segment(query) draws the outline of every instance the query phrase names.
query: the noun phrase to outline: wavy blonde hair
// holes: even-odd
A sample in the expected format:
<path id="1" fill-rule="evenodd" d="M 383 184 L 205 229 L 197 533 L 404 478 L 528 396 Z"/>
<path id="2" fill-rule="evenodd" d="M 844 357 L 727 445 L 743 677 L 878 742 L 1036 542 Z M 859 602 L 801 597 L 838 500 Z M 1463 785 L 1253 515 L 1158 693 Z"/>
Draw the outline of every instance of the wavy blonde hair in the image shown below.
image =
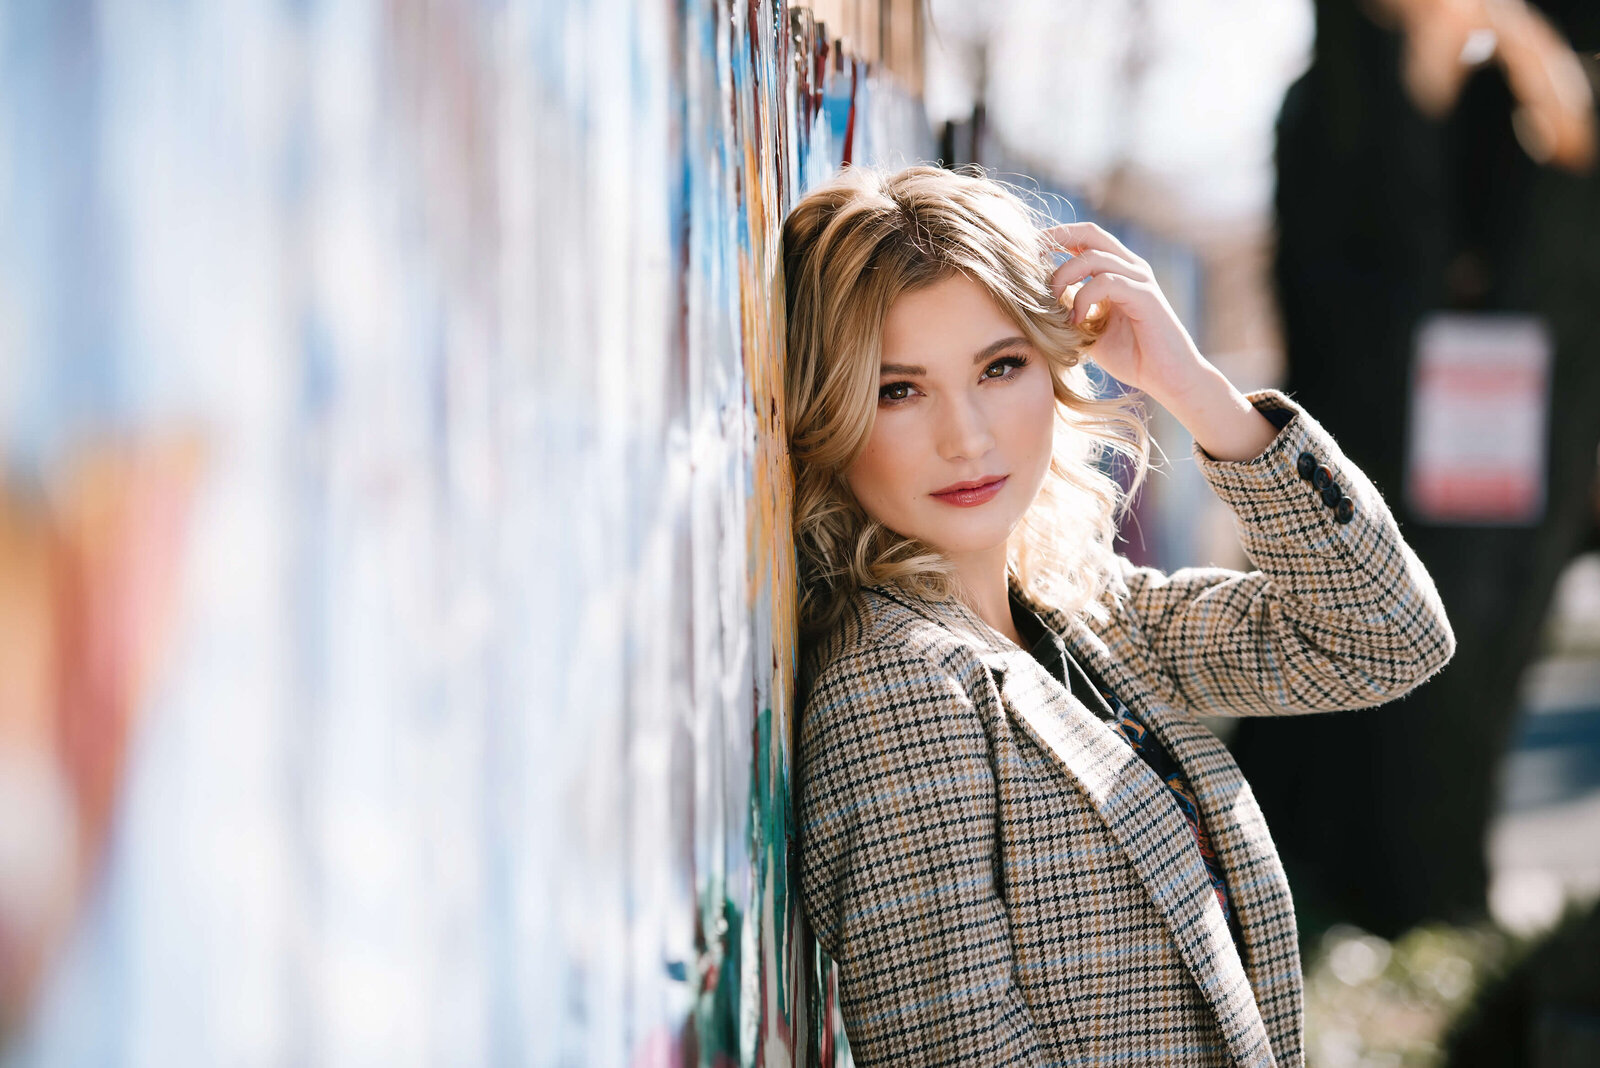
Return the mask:
<path id="1" fill-rule="evenodd" d="M 785 221 L 782 242 L 787 312 L 785 404 L 795 482 L 795 527 L 800 573 L 800 624 L 810 637 L 835 626 L 851 593 L 862 586 L 896 584 L 927 600 L 966 599 L 949 562 L 928 544 L 898 534 L 866 515 L 843 477 L 867 443 L 876 413 L 882 331 L 888 310 L 899 296 L 962 273 L 984 287 L 1049 365 L 1057 401 L 1053 454 L 1042 489 L 1008 541 L 1008 569 L 1030 594 L 1067 613 L 1105 619 L 1104 599 L 1120 589 L 1114 546 L 1116 522 L 1150 467 L 1150 442 L 1138 396 L 1096 397 L 1081 359 L 1106 327 L 1102 313 L 1074 326 L 1048 286 L 1054 265 L 1042 228 L 1052 222 L 1009 186 L 974 169 L 961 172 L 921 164 L 893 172 L 853 165 L 802 198 Z M 1120 455 L 1133 465 L 1127 492 L 1101 466 Z"/>

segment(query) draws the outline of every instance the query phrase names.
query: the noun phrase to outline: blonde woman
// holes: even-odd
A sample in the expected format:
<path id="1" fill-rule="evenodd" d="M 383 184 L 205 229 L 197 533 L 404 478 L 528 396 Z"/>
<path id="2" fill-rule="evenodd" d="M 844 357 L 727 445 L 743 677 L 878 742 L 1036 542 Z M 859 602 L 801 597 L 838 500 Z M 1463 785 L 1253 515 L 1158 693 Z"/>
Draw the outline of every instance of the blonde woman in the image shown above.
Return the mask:
<path id="1" fill-rule="evenodd" d="M 1301 1065 L 1301 975 L 1290 892 L 1262 816 L 1229 753 L 1194 717 L 1297 714 L 1381 704 L 1412 689 L 1450 660 L 1455 640 L 1434 588 L 1376 490 L 1307 412 L 1273 389 L 1240 394 L 1198 351 L 1143 261 L 1093 223 L 1043 226 L 1011 190 L 986 177 L 917 166 L 893 174 L 853 167 L 797 204 L 783 231 L 788 317 L 787 411 L 795 475 L 803 634 L 799 763 L 799 856 L 803 912 L 838 968 L 843 1019 L 856 1064 L 1041 1065 L 1051 1063 Z M 1094 397 L 1083 358 L 1167 409 L 1194 435 L 1193 461 L 1235 516 L 1254 570 L 1137 568 L 1114 551 L 1113 524 L 1124 497 L 1097 461 L 1120 453 L 1142 477 L 1150 447 L 1135 401 Z M 1306 775 L 1331 773 L 1306 753 Z"/>

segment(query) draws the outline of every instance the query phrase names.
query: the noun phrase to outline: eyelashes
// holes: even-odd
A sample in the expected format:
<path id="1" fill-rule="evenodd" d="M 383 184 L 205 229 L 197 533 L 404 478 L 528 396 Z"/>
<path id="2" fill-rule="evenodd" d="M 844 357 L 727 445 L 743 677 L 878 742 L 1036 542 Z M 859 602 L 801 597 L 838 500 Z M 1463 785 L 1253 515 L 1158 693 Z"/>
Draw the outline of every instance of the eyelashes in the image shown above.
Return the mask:
<path id="1" fill-rule="evenodd" d="M 1026 356 L 1019 354 L 1013 354 L 1000 357 L 986 367 L 983 377 L 988 378 L 1008 378 L 1013 376 L 1010 372 L 1002 375 L 994 376 L 989 375 L 989 371 L 1002 366 L 1019 370 L 1029 362 Z"/>
<path id="2" fill-rule="evenodd" d="M 987 365 L 979 379 L 985 381 L 1005 381 L 1015 377 L 1017 373 L 1030 362 L 1030 357 L 1020 354 L 1011 354 L 998 358 Z M 881 406 L 890 407 L 903 403 L 911 399 L 915 384 L 909 381 L 897 381 L 880 385 L 878 399 Z M 995 374 L 996 369 L 1002 369 L 1002 373 Z"/>

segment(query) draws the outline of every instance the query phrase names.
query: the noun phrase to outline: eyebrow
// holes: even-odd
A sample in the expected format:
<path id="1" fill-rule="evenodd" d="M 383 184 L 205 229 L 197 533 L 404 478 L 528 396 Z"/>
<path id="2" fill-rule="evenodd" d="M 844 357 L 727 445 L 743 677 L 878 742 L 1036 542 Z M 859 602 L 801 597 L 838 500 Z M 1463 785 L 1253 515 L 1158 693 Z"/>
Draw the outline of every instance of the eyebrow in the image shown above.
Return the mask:
<path id="1" fill-rule="evenodd" d="M 1027 344 L 1027 339 L 1020 336 L 1012 336 L 995 341 L 977 353 L 973 360 L 974 365 L 984 363 L 998 353 L 1013 346 Z M 880 367 L 880 375 L 924 376 L 928 373 L 924 366 L 892 363 L 882 363 Z"/>

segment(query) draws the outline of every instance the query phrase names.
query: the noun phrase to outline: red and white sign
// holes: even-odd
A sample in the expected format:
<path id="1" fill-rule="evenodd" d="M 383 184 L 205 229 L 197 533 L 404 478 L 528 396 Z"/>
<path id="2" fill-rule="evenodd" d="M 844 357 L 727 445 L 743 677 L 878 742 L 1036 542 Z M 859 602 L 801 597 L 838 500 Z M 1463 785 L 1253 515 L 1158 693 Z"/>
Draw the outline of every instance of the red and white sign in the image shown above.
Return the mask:
<path id="1" fill-rule="evenodd" d="M 1439 313 L 1424 320 L 1419 327 L 1413 364 L 1405 490 L 1409 510 L 1420 519 L 1439 524 L 1523 525 L 1535 524 L 1544 512 L 1549 380 L 1552 346 L 1547 325 L 1535 315 Z"/>

